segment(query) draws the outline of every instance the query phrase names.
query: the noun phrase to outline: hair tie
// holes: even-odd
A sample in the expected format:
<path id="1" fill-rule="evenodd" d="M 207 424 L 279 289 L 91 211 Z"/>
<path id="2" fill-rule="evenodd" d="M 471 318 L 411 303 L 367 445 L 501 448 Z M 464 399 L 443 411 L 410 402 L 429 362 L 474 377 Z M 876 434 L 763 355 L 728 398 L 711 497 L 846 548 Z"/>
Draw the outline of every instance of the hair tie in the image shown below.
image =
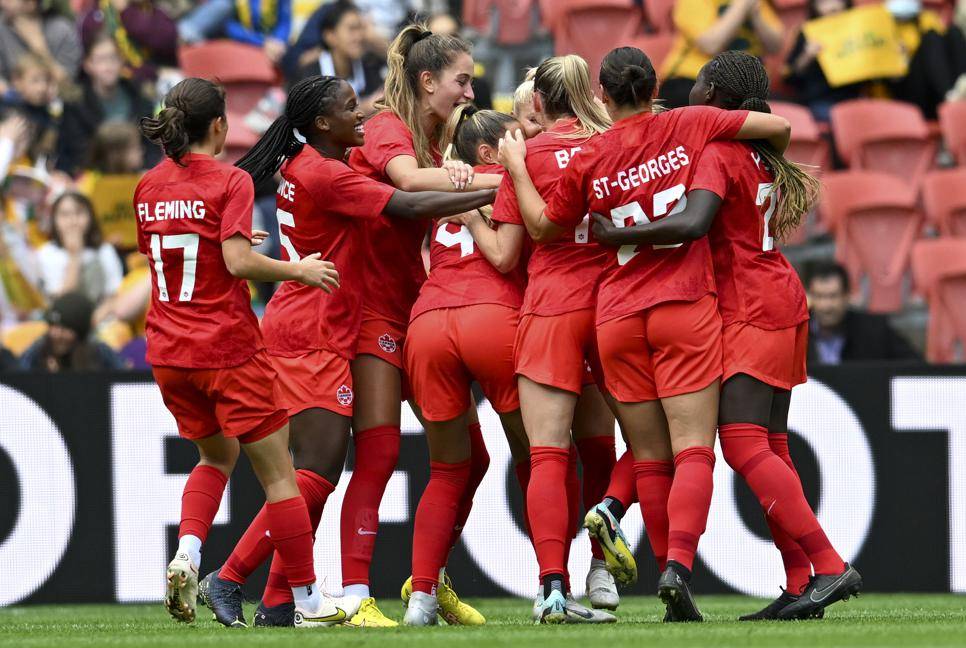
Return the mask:
<path id="1" fill-rule="evenodd" d="M 302 135 L 298 128 L 293 128 L 293 135 L 296 140 L 302 144 L 306 144 L 307 140 L 304 135 Z"/>
<path id="2" fill-rule="evenodd" d="M 433 31 L 425 30 L 420 32 L 418 36 L 415 38 L 414 43 L 425 39 L 433 35 Z"/>

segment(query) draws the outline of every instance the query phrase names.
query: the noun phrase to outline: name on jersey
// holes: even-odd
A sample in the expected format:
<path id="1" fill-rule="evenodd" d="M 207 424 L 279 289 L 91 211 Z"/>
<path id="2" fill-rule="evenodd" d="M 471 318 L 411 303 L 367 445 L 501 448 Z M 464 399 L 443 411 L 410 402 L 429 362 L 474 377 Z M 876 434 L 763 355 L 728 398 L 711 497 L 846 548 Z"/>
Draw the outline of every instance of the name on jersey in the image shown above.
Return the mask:
<path id="1" fill-rule="evenodd" d="M 295 185 L 287 180 L 286 179 L 282 179 L 277 190 L 277 194 L 287 201 L 291 202 L 295 202 Z"/>
<path id="2" fill-rule="evenodd" d="M 140 222 L 149 222 L 182 219 L 204 219 L 206 212 L 205 203 L 200 200 L 191 201 L 185 200 L 175 200 L 150 203 L 137 203 L 137 214 Z"/>
<path id="3" fill-rule="evenodd" d="M 618 172 L 615 177 L 607 176 L 601 176 L 593 181 L 593 187 L 596 198 L 600 199 L 611 195 L 611 189 L 618 189 L 625 191 L 635 188 L 647 183 L 653 179 L 661 178 L 690 164 L 690 160 L 683 146 L 679 146 L 674 149 L 661 154 L 638 165 Z"/>

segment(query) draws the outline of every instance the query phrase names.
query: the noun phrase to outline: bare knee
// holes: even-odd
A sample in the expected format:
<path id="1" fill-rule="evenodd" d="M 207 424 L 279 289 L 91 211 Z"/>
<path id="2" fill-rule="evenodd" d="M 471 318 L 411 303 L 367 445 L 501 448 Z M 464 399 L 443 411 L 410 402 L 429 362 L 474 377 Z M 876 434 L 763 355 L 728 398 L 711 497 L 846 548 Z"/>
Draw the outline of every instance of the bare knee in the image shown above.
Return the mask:
<path id="1" fill-rule="evenodd" d="M 196 442 L 200 457 L 199 464 L 209 466 L 217 469 L 226 475 L 230 475 L 233 471 L 240 453 L 240 445 L 237 439 L 222 437 L 218 434 L 217 438 L 213 437 Z"/>

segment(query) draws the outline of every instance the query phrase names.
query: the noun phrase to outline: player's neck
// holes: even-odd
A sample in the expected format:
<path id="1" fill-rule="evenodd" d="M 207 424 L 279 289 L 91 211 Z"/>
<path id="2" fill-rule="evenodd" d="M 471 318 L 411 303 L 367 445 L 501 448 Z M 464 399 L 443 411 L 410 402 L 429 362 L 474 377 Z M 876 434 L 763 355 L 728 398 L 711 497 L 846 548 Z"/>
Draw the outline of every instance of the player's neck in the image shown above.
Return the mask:
<path id="1" fill-rule="evenodd" d="M 347 147 L 333 143 L 329 141 L 310 141 L 309 144 L 313 148 L 321 155 L 324 157 L 340 160 L 344 160 L 346 156 Z"/>
<path id="2" fill-rule="evenodd" d="M 621 106 L 613 110 L 611 114 L 613 121 L 615 122 L 635 116 L 644 113 L 648 113 L 652 112 L 652 107 L 650 103 L 637 106 Z"/>
<path id="3" fill-rule="evenodd" d="M 192 154 L 197 154 L 215 157 L 216 153 L 216 147 L 214 143 L 200 142 L 194 144 L 189 147 L 189 152 Z"/>

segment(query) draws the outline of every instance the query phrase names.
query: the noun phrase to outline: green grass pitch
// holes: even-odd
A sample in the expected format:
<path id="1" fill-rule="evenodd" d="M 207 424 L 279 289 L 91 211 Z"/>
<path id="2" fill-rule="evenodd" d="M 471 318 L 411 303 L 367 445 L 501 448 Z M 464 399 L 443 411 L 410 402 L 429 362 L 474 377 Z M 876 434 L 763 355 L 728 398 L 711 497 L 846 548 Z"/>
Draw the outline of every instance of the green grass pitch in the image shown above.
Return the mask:
<path id="1" fill-rule="evenodd" d="M 165 647 L 228 646 L 232 648 L 318 645 L 464 648 L 490 646 L 628 646 L 696 647 L 707 648 L 774 646 L 780 647 L 875 646 L 966 646 L 966 597 L 951 595 L 869 595 L 832 606 L 823 621 L 746 623 L 733 621 L 740 614 L 755 610 L 762 601 L 736 596 L 705 596 L 698 599 L 707 620 L 704 624 L 660 624 L 663 608 L 657 598 L 629 597 L 622 602 L 618 624 L 607 626 L 534 626 L 529 623 L 529 602 L 516 599 L 485 599 L 472 601 L 488 617 L 488 625 L 481 628 L 442 627 L 419 629 L 354 630 L 345 628 L 309 630 L 227 630 L 216 624 L 204 608 L 199 609 L 199 621 L 190 627 L 169 620 L 160 605 L 89 605 L 31 606 L 0 609 L 0 646 L 37 647 L 108 646 L 120 647 L 137 646 Z M 402 608 L 395 600 L 380 600 L 383 611 L 399 620 Z M 251 606 L 245 611 L 251 620 Z"/>

